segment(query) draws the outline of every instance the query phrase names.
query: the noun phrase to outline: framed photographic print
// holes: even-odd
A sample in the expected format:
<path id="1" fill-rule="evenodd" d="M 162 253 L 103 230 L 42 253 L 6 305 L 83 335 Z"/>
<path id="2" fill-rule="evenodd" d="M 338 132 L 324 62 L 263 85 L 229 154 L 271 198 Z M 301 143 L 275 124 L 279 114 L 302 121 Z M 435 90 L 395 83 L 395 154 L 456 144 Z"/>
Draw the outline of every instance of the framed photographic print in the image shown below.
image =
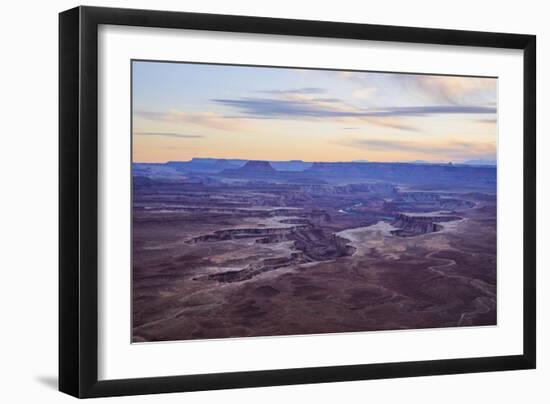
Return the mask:
<path id="1" fill-rule="evenodd" d="M 535 301 L 535 36 L 525 35 L 174 12 L 80 7 L 60 13 L 60 390 L 78 398 L 477 372 L 535 368 Z"/>

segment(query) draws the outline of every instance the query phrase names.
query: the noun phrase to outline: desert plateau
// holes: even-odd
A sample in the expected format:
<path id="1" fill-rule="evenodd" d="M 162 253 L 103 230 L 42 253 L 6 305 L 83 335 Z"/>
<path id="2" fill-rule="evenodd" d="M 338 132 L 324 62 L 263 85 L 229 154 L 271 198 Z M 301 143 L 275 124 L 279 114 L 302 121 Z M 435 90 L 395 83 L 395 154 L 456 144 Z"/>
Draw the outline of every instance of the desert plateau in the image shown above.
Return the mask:
<path id="1" fill-rule="evenodd" d="M 483 165 L 402 163 L 271 161 L 195 158 L 188 161 L 133 164 L 133 253 L 132 280 L 133 342 L 204 339 L 450 327 L 496 325 L 496 167 Z"/>

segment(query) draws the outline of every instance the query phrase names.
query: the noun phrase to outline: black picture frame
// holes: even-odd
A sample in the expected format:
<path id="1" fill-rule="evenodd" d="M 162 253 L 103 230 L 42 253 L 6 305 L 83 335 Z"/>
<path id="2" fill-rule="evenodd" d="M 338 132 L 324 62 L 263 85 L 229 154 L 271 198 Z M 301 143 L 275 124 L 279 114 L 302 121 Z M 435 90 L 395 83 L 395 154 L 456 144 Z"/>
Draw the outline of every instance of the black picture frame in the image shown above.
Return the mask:
<path id="1" fill-rule="evenodd" d="M 59 390 L 79 398 L 283 385 L 495 371 L 535 368 L 536 364 L 536 80 L 536 36 L 530 35 L 403 27 L 333 22 L 143 10 L 86 7 L 77 7 L 59 14 L 59 307 Z M 173 376 L 99 381 L 98 376 L 98 146 L 98 28 L 100 24 L 201 30 L 382 41 L 517 49 L 523 50 L 524 70 L 523 85 L 524 197 L 523 272 L 523 353 L 519 355 L 356 365 Z"/>

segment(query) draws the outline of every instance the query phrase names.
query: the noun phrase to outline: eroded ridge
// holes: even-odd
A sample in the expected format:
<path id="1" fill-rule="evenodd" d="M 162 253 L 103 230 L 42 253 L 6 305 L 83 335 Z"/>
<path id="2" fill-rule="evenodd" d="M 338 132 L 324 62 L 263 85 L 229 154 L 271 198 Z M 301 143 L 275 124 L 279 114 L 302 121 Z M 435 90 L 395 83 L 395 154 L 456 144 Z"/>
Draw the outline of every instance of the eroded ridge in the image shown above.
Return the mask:
<path id="1" fill-rule="evenodd" d="M 409 215 L 401 213 L 396 215 L 391 224 L 398 229 L 392 231 L 391 233 L 397 236 L 404 237 L 409 237 L 436 232 L 442 230 L 443 226 L 439 223 L 461 220 L 462 218 L 458 216 L 447 216 L 441 215 L 423 216 Z"/>

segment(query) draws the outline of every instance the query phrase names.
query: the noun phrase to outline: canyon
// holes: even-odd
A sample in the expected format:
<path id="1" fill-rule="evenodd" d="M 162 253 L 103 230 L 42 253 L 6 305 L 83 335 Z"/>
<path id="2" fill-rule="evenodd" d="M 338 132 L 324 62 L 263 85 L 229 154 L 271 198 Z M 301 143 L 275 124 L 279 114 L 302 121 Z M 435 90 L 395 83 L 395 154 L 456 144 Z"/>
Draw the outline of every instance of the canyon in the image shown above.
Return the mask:
<path id="1" fill-rule="evenodd" d="M 133 164 L 132 271 L 132 342 L 140 342 L 305 334 L 444 327 L 496 325 L 496 167 L 440 164 L 303 162 L 298 160 L 278 162 L 200 158 L 187 161 L 162 164 Z"/>

